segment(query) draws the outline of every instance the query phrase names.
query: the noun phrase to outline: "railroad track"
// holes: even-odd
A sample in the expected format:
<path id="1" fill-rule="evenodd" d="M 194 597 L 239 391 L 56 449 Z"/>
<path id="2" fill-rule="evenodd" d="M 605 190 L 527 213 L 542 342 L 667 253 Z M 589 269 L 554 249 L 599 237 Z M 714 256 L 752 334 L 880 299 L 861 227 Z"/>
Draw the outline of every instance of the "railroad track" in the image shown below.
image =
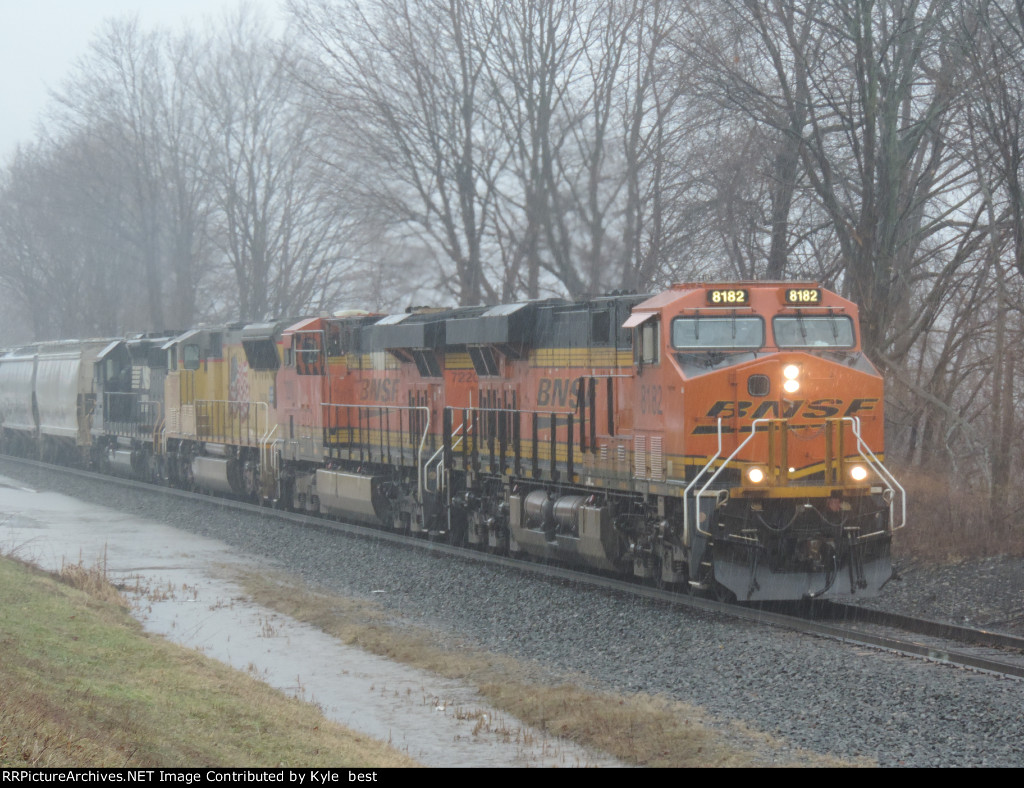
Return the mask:
<path id="1" fill-rule="evenodd" d="M 664 605 L 722 615 L 761 625 L 770 625 L 813 636 L 831 638 L 846 643 L 1016 679 L 1024 679 L 1024 638 L 1011 635 L 840 603 L 788 604 L 749 606 L 727 603 L 549 564 L 526 561 L 367 526 L 264 507 L 242 501 L 206 495 L 103 474 L 2 455 L 0 459 L 0 473 L 20 467 L 68 474 L 87 480 L 129 488 L 147 494 L 158 494 L 281 520 L 299 527 L 353 535 L 528 573 L 554 581 L 585 585 L 619 593 L 643 597 Z"/>

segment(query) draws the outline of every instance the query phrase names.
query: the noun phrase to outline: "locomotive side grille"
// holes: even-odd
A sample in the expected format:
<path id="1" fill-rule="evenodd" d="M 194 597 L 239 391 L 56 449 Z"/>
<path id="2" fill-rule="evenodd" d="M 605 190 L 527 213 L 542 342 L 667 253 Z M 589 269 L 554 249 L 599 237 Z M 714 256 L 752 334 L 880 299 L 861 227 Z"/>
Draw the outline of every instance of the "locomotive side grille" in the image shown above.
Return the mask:
<path id="1" fill-rule="evenodd" d="M 664 480 L 664 468 L 662 444 L 662 436 L 652 436 L 650 444 L 650 478 L 653 480 Z"/>
<path id="2" fill-rule="evenodd" d="M 646 437 L 638 434 L 634 439 L 634 475 L 638 478 L 646 478 Z"/>

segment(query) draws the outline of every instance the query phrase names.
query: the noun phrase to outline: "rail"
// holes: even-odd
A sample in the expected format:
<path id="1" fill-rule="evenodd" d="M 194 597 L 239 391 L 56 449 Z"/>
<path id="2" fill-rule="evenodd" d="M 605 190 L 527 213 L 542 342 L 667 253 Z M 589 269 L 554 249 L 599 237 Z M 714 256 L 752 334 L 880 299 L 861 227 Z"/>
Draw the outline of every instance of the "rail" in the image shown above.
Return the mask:
<path id="1" fill-rule="evenodd" d="M 431 410 L 429 406 L 424 405 L 394 406 L 368 406 L 364 404 L 322 402 L 321 407 L 326 409 L 328 415 L 327 423 L 324 427 L 324 445 L 331 449 L 331 445 L 328 440 L 331 430 L 348 430 L 350 435 L 355 428 L 360 431 L 360 450 L 363 444 L 363 432 L 370 433 L 374 412 L 376 415 L 378 432 L 383 436 L 386 427 L 389 442 L 386 449 L 390 453 L 390 439 L 391 431 L 387 416 L 396 411 L 399 415 L 399 433 L 403 432 L 401 413 L 422 413 L 422 429 L 419 433 L 419 444 L 416 450 L 417 482 L 417 498 L 422 504 L 425 485 L 426 465 L 422 460 L 431 424 Z M 344 424 L 341 418 L 333 419 L 331 414 L 345 412 Z M 418 426 L 411 418 L 409 421 L 410 433 L 414 432 Z M 353 428 L 351 415 L 353 410 L 357 413 L 357 425 Z M 382 444 L 380 448 L 383 454 L 385 448 Z"/>
<path id="2" fill-rule="evenodd" d="M 162 403 L 157 400 L 143 400 L 138 392 L 104 392 L 102 413 L 104 429 L 115 436 L 136 439 L 147 439 L 163 418 Z"/>
<path id="3" fill-rule="evenodd" d="M 850 421 L 852 425 L 852 431 L 857 440 L 859 454 L 868 464 L 887 484 L 891 497 L 898 491 L 901 509 L 901 518 L 898 525 L 894 525 L 895 503 L 890 498 L 890 526 L 892 530 L 897 530 L 906 526 L 906 496 L 905 491 L 892 474 L 877 457 L 864 441 L 861 434 L 860 418 L 850 417 L 844 417 L 842 421 Z"/>
<path id="4" fill-rule="evenodd" d="M 274 471 L 275 477 L 278 472 L 277 454 L 273 450 L 274 446 L 281 440 L 272 441 L 271 439 L 278 429 L 278 424 L 268 425 L 267 429 L 261 437 L 259 445 L 260 455 L 260 468 L 269 468 Z"/>
<path id="5" fill-rule="evenodd" d="M 433 492 L 438 493 L 447 488 L 447 479 L 444 467 L 444 452 L 445 446 L 441 445 L 425 463 L 425 469 L 429 468 L 432 463 L 435 467 L 435 477 L 438 481 L 437 486 Z M 462 422 L 450 435 L 450 439 L 454 439 L 463 429 L 466 425 Z M 459 437 L 457 441 L 452 442 L 453 447 L 462 441 L 463 437 Z M 427 479 L 425 477 L 425 487 Z"/>
<path id="6" fill-rule="evenodd" d="M 195 400 L 194 404 L 195 410 L 195 435 L 197 439 L 213 442 L 238 445 L 253 445 L 260 446 L 262 438 L 271 433 L 268 402 L 259 401 L 217 400 Z"/>
<path id="7" fill-rule="evenodd" d="M 856 439 L 858 455 L 876 474 L 886 487 L 885 499 L 889 506 L 889 529 L 895 531 L 906 525 L 906 499 L 905 490 L 864 441 L 861 432 L 860 418 L 854 417 L 843 417 L 828 423 L 849 423 L 852 433 Z M 720 465 L 693 496 L 696 509 L 695 526 L 699 534 L 712 538 L 710 531 L 702 527 L 699 516 L 701 498 L 708 493 L 710 487 L 722 472 L 758 433 L 759 424 L 771 424 L 774 420 L 765 418 L 752 420 L 750 433 Z M 683 497 L 684 533 L 688 533 L 690 494 L 705 475 L 711 470 L 722 454 L 722 418 L 717 422 L 718 449 L 705 466 L 700 470 L 686 487 Z M 826 462 L 827 473 L 832 475 L 836 463 L 842 463 L 842 450 L 839 457 L 833 457 L 831 447 Z M 724 490 L 717 490 L 710 493 L 719 499 L 728 492 Z M 769 464 L 774 468 L 777 460 L 774 456 L 769 458 Z M 896 502 L 899 498 L 899 520 L 896 519 Z M 785 457 L 779 467 L 786 467 Z"/>

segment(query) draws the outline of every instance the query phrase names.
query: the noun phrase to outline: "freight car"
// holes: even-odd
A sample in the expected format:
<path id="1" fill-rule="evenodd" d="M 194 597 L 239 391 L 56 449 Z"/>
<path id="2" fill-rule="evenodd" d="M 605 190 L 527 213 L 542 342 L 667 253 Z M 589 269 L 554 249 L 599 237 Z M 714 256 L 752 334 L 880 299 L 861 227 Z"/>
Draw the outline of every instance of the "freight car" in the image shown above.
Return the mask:
<path id="1" fill-rule="evenodd" d="M 107 344 L 93 380 L 90 461 L 125 472 L 318 514 L 347 517 L 503 553 L 523 554 L 751 601 L 877 594 L 891 575 L 890 550 L 893 531 L 905 525 L 904 491 L 884 465 L 883 380 L 861 351 L 856 307 L 815 283 L 683 283 L 655 296 L 616 295 L 575 302 L 556 300 L 444 310 L 421 309 L 385 316 L 361 313 L 199 329 L 163 339 Z M 0 358 L 0 418 L 5 442 L 38 440 L 20 425 L 31 423 L 24 351 Z"/>

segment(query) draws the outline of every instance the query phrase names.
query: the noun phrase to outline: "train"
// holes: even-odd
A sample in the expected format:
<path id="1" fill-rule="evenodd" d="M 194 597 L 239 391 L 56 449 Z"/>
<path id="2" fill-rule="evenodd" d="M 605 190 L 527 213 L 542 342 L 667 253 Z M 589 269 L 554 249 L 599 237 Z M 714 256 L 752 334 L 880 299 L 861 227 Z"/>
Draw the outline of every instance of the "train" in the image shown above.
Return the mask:
<path id="1" fill-rule="evenodd" d="M 33 343 L 0 354 L 0 450 L 329 517 L 346 518 L 477 549 L 569 565 L 744 602 L 876 596 L 892 576 L 892 534 L 906 524 L 906 493 L 884 463 L 884 379 L 862 351 L 857 307 L 816 282 L 680 282 L 657 294 L 614 294 L 580 300 L 549 299 L 479 307 L 413 308 L 393 315 L 355 311 L 110 338 Z"/>

